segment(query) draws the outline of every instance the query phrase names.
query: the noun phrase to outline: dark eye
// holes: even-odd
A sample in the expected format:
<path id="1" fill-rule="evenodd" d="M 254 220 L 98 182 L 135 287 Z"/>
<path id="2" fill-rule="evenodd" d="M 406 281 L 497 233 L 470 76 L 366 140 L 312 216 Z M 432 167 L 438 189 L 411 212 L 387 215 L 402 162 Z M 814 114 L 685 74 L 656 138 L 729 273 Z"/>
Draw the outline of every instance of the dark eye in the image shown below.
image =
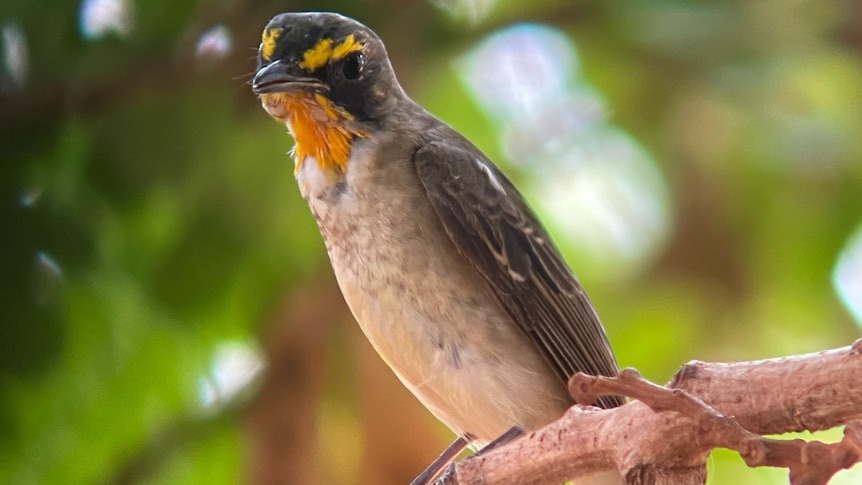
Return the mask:
<path id="1" fill-rule="evenodd" d="M 365 59 L 362 53 L 358 52 L 355 52 L 348 55 L 344 60 L 342 64 L 342 73 L 345 79 L 350 80 L 355 80 L 360 77 L 364 66 Z"/>

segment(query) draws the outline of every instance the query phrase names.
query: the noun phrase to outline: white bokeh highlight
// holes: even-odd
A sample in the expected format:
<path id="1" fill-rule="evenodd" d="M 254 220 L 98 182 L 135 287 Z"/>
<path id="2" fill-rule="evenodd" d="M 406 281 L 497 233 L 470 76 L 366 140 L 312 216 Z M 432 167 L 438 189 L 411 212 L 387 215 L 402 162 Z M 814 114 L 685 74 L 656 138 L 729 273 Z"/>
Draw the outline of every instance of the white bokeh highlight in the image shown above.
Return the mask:
<path id="1" fill-rule="evenodd" d="M 97 40 L 111 34 L 126 38 L 132 31 L 134 26 L 134 18 L 132 4 L 127 0 L 83 0 L 80 6 L 79 17 L 79 24 L 81 33 L 84 38 L 90 40 Z"/>
<path id="2" fill-rule="evenodd" d="M 0 87 L 7 88 L 4 90 L 22 89 L 27 80 L 29 67 L 29 61 L 28 50 L 25 36 L 23 30 L 17 23 L 7 22 L 0 27 L 0 36 L 3 48 L 2 57 L 4 75 L 2 77 L 11 81 L 11 83 L 3 82 Z"/>
<path id="3" fill-rule="evenodd" d="M 507 158 L 532 174 L 526 186 L 528 195 L 549 224 L 554 235 L 586 254 L 584 259 L 602 268 L 600 275 L 609 278 L 633 272 L 644 265 L 668 239 L 671 223 L 670 204 L 665 181 L 651 156 L 630 136 L 607 120 L 604 98 L 582 77 L 575 47 L 566 35 L 550 27 L 538 25 L 517 25 L 490 35 L 471 50 L 457 64 L 460 78 L 486 114 L 497 127 L 500 147 Z"/>
<path id="4" fill-rule="evenodd" d="M 854 318 L 858 326 L 862 326 L 862 224 L 848 240 L 840 254 L 833 270 L 832 279 L 834 288 L 842 302 Z"/>
<path id="5" fill-rule="evenodd" d="M 242 396 L 255 384 L 265 368 L 265 362 L 259 349 L 255 346 L 246 342 L 228 341 L 216 346 L 208 373 L 199 380 L 198 388 L 199 404 L 205 410 L 217 410 L 233 403 Z"/>
<path id="6" fill-rule="evenodd" d="M 195 50 L 195 55 L 200 58 L 204 58 L 214 60 L 222 59 L 231 53 L 233 46 L 233 42 L 231 34 L 228 28 L 221 24 L 217 24 L 206 31 L 197 39 Z"/>

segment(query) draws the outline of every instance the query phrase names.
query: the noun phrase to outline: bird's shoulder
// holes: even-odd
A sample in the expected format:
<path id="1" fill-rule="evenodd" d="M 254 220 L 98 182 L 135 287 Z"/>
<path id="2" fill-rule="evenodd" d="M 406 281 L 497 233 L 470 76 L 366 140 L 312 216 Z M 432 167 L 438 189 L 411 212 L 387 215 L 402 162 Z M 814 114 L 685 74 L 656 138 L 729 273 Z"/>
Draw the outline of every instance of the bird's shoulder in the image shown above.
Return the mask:
<path id="1" fill-rule="evenodd" d="M 451 241 L 468 262 L 486 279 L 497 298 L 518 326 L 530 337 L 560 378 L 565 380 L 578 370 L 593 374 L 614 375 L 617 371 L 617 365 L 601 324 L 584 291 L 535 215 L 513 184 L 481 151 L 455 131 L 445 126 L 435 125 L 423 134 L 412 159 L 419 180 L 432 206 Z M 602 405 L 611 406 L 621 403 L 617 398 L 602 399 Z"/>
<path id="2" fill-rule="evenodd" d="M 433 126 L 423 134 L 414 154 L 413 162 L 421 183 L 448 233 L 460 250 L 467 253 L 474 263 L 479 262 L 486 277 L 510 279 L 516 284 L 525 282 L 537 263 L 552 270 L 546 273 L 543 283 L 558 291 L 569 293 L 579 291 L 579 287 L 538 219 L 514 184 L 485 154 L 455 130 L 442 123 Z"/>

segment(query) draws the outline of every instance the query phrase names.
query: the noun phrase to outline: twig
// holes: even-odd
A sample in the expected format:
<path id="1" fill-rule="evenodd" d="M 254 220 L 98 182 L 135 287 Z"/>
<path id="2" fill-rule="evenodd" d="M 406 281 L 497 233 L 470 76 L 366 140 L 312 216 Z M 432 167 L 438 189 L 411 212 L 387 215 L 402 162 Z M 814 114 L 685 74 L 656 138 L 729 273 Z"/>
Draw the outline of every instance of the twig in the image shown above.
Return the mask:
<path id="1" fill-rule="evenodd" d="M 862 340 L 852 346 L 800 356 L 732 364 L 693 362 L 683 367 L 667 388 L 644 381 L 635 371 L 625 371 L 617 378 L 600 378 L 582 375 L 574 376 L 569 386 L 578 402 L 593 402 L 598 395 L 613 394 L 625 395 L 637 399 L 617 409 L 606 410 L 576 405 L 563 418 L 512 443 L 473 459 L 469 458 L 453 464 L 439 483 L 450 485 L 553 484 L 607 470 L 619 469 L 628 483 L 696 484 L 705 482 L 705 463 L 709 452 L 718 446 L 737 450 L 749 466 L 775 466 L 788 468 L 792 485 L 824 484 L 837 471 L 857 463 L 862 455 L 862 425 L 854 421 L 862 419 Z M 847 424 L 843 440 L 833 444 L 764 438 L 760 435 L 804 430 L 815 431 L 834 427 Z"/>

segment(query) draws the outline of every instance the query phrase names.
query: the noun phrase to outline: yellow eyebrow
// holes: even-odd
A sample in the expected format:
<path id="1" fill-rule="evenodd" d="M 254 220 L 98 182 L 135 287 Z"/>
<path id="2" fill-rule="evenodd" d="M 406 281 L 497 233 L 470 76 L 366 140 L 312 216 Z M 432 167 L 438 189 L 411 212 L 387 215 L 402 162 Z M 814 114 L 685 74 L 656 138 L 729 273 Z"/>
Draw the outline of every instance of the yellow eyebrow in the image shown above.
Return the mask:
<path id="1" fill-rule="evenodd" d="M 354 36 L 351 34 L 342 41 L 339 45 L 334 48 L 332 53 L 331 60 L 336 60 L 340 59 L 344 57 L 349 53 L 361 50 L 362 46 L 361 44 L 356 42 Z"/>
<path id="2" fill-rule="evenodd" d="M 277 40 L 283 29 L 281 28 L 271 28 L 269 29 L 265 29 L 262 35 L 261 48 L 261 56 L 264 60 L 269 61 L 275 49 Z"/>
<path id="3" fill-rule="evenodd" d="M 303 58 L 299 65 L 302 68 L 308 71 L 313 71 L 327 63 L 331 57 L 332 51 L 332 40 L 328 38 L 325 38 L 318 41 L 313 47 L 309 49 L 303 54 Z"/>
<path id="4" fill-rule="evenodd" d="M 334 60 L 340 59 L 344 57 L 349 53 L 361 50 L 362 45 L 356 41 L 352 33 L 340 43 L 334 47 L 332 39 L 326 38 L 320 40 L 303 54 L 303 60 L 297 65 L 307 71 L 311 72 L 321 67 Z"/>

